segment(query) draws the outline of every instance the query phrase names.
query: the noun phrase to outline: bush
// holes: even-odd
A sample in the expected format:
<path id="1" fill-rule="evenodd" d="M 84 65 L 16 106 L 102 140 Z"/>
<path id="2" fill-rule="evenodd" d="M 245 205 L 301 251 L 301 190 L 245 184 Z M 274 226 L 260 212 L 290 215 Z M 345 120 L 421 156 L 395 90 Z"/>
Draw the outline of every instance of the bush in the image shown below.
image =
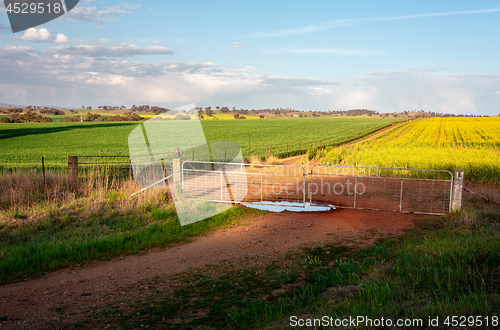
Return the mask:
<path id="1" fill-rule="evenodd" d="M 80 116 L 76 116 L 74 117 L 64 117 L 63 122 L 78 122 L 82 121 L 82 117 Z"/>
<path id="2" fill-rule="evenodd" d="M 278 157 L 274 156 L 270 156 L 266 158 L 266 164 L 271 165 L 281 165 L 282 163 L 282 162 Z"/>
<path id="3" fill-rule="evenodd" d="M 261 158 L 257 156 L 250 156 L 248 160 L 249 165 L 250 164 L 253 164 L 260 165 L 262 162 Z"/>
<path id="4" fill-rule="evenodd" d="M 88 111 L 87 115 L 84 120 L 86 122 L 99 122 L 103 121 L 103 120 L 100 114 L 93 114 L 89 112 Z"/>
<path id="5" fill-rule="evenodd" d="M 44 117 L 49 119 L 47 120 L 39 114 L 32 112 L 26 112 L 28 113 L 20 114 L 16 113 L 11 115 L 10 117 L 10 121 L 8 122 L 23 123 L 27 123 L 44 122 L 48 122 L 48 120 L 50 120 L 51 123 L 52 121 L 49 117 Z"/>
<path id="6" fill-rule="evenodd" d="M 7 117 L 2 117 L 0 120 L 1 123 L 11 123 L 11 120 Z"/>

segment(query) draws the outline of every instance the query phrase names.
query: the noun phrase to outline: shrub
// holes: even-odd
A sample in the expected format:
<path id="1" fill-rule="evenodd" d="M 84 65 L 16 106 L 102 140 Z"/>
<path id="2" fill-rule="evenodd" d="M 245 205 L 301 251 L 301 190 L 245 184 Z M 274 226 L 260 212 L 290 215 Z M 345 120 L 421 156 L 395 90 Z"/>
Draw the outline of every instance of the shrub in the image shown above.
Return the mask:
<path id="1" fill-rule="evenodd" d="M 260 157 L 256 156 L 250 156 L 248 160 L 249 165 L 250 164 L 254 164 L 259 165 L 262 163 L 262 159 Z"/>
<path id="2" fill-rule="evenodd" d="M 282 162 L 278 157 L 274 156 L 270 156 L 266 158 L 266 164 L 271 165 L 281 165 L 282 163 Z"/>

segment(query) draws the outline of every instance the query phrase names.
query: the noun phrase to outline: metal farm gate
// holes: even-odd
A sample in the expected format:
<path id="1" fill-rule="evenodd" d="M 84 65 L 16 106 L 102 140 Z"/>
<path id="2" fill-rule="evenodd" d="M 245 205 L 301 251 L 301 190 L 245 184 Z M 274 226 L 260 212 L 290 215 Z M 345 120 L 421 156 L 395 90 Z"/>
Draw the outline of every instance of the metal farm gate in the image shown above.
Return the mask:
<path id="1" fill-rule="evenodd" d="M 305 188 L 306 184 L 304 167 L 296 166 L 272 165 L 258 165 L 239 163 L 184 161 L 182 165 L 182 188 L 184 196 L 200 198 L 215 202 L 236 203 L 255 203 L 262 204 L 280 202 L 297 203 L 305 206 L 306 200 L 306 193 Z"/>
<path id="2" fill-rule="evenodd" d="M 439 215 L 445 214 L 450 211 L 453 191 L 453 175 L 450 171 L 347 166 L 325 165 L 314 165 L 308 175 L 301 166 L 269 165 L 255 165 L 239 163 L 228 163 L 186 161 L 182 162 L 182 189 L 185 197 L 200 198 L 215 202 L 271 204 L 292 202 L 304 207 L 307 201 L 314 205 L 330 204 L 340 208 L 368 209 Z M 310 175 L 310 180 L 305 179 Z"/>
<path id="3" fill-rule="evenodd" d="M 396 211 L 414 213 L 442 215 L 451 210 L 451 204 L 453 189 L 453 175 L 450 171 L 437 170 L 407 169 L 330 165 L 314 165 L 311 170 L 309 189 L 311 204 L 318 203 L 329 203 L 341 208 L 347 208 Z"/>
<path id="4" fill-rule="evenodd" d="M 121 182 L 132 179 L 132 164 L 138 175 L 134 175 L 134 181 L 145 189 L 152 187 L 151 182 L 161 182 L 171 177 L 178 178 L 177 184 L 181 184 L 183 195 L 188 198 L 201 198 L 209 201 L 226 203 L 285 204 L 293 203 L 297 206 L 306 207 L 306 202 L 315 205 L 329 204 L 339 208 L 367 209 L 439 215 L 445 214 L 451 210 L 460 208 L 463 174 L 463 170 L 455 170 L 455 179 L 451 172 L 442 170 L 408 169 L 331 165 L 314 165 L 309 174 L 300 166 L 248 164 L 241 163 L 221 162 L 187 161 L 182 155 L 173 152 L 127 158 L 127 156 L 70 156 L 68 163 L 68 175 L 76 183 L 78 173 L 86 179 L 94 188 L 105 189 L 118 186 Z M 178 170 L 172 167 L 172 159 L 178 161 Z"/>

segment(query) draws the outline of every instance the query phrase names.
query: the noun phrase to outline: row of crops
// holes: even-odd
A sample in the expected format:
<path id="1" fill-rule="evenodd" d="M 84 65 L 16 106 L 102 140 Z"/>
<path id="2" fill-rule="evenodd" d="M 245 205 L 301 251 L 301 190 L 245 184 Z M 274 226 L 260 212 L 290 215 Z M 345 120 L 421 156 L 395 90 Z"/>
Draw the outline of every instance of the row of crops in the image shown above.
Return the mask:
<path id="1" fill-rule="evenodd" d="M 0 124 L 0 172 L 12 169 L 41 169 L 43 156 L 45 167 L 50 170 L 66 167 L 69 156 L 96 155 L 129 156 L 128 137 L 130 133 L 138 124 L 137 122 L 95 122 L 71 123 L 55 122 L 46 123 Z M 336 146 L 354 140 L 390 125 L 398 120 L 387 118 L 314 118 L 286 119 L 201 121 L 207 141 L 229 141 L 238 143 L 242 149 L 243 157 L 256 156 L 263 158 L 272 155 L 282 157 L 304 154 L 308 149 L 329 145 Z"/>
<path id="2" fill-rule="evenodd" d="M 207 141 L 230 141 L 238 143 L 242 150 L 244 159 L 250 156 L 257 156 L 263 158 L 271 155 L 281 157 L 285 157 L 303 154 L 308 150 L 328 146 L 338 146 L 359 139 L 401 120 L 389 118 L 350 117 L 352 118 L 315 118 L 258 120 L 246 121 L 231 121 L 227 120 L 215 121 L 202 121 L 203 127 Z"/>
<path id="3" fill-rule="evenodd" d="M 365 166 L 436 169 L 448 170 L 452 172 L 456 168 L 465 169 L 465 179 L 479 183 L 489 183 L 500 184 L 500 118 L 494 117 L 487 118 L 439 118 L 423 119 L 401 125 L 375 138 L 354 146 L 322 150 L 315 150 L 309 154 L 311 158 L 320 157 L 325 164 L 335 164 Z"/>

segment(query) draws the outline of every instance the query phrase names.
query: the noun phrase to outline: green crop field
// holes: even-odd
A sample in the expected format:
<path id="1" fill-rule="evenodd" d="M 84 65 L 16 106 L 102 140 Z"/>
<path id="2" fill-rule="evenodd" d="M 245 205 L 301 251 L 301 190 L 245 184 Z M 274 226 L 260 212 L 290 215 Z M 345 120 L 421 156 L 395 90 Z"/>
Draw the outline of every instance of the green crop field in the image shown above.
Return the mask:
<path id="1" fill-rule="evenodd" d="M 322 157 L 322 163 L 333 164 L 405 168 L 417 168 L 447 170 L 453 172 L 455 168 L 465 169 L 465 179 L 479 183 L 489 183 L 500 184 L 500 118 L 437 118 L 423 119 L 401 125 L 359 145 L 312 152 L 309 157 Z"/>
<path id="2" fill-rule="evenodd" d="M 55 122 L 46 123 L 0 124 L 0 169 L 35 167 L 41 167 L 41 158 L 45 156 L 45 164 L 49 167 L 63 167 L 67 162 L 67 157 L 71 155 L 128 155 L 128 134 L 139 124 L 135 122 L 106 122 L 72 123 Z M 395 122 L 395 119 L 375 118 L 304 118 L 300 119 L 239 120 L 201 121 L 208 141 L 231 141 L 240 144 L 246 159 L 249 147 L 251 154 L 263 157 L 268 156 L 271 150 L 273 155 L 286 156 L 288 143 L 288 155 L 303 153 L 311 147 L 311 141 L 314 147 L 345 142 L 367 134 Z"/>
<path id="3" fill-rule="evenodd" d="M 350 141 L 392 124 L 398 120 L 383 118 L 363 118 L 313 118 L 291 119 L 255 120 L 247 121 L 243 120 L 223 121 L 201 121 L 208 141 L 230 141 L 238 143 L 242 149 L 244 157 L 248 157 L 248 148 L 250 148 L 250 154 L 266 158 L 270 154 L 283 157 L 287 156 L 287 144 L 289 157 L 303 152 L 312 147 L 316 147 L 330 145 Z"/>

